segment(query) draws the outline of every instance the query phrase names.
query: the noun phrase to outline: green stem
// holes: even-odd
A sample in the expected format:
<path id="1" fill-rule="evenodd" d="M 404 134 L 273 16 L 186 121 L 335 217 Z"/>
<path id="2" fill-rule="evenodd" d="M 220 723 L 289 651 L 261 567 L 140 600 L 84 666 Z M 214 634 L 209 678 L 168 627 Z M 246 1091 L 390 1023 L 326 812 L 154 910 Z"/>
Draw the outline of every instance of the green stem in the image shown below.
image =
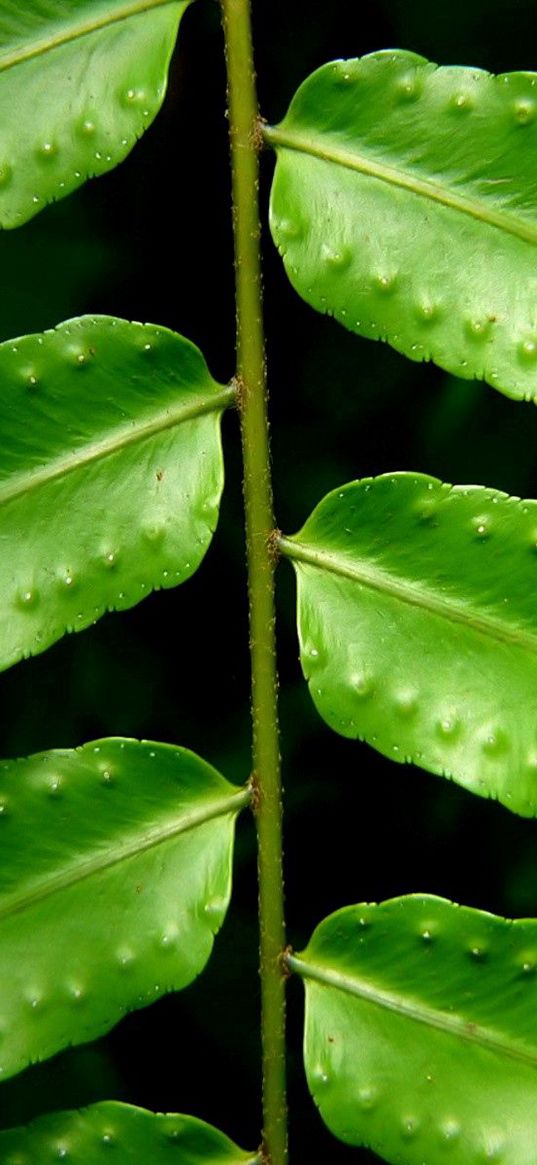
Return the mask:
<path id="1" fill-rule="evenodd" d="M 237 310 L 237 348 L 238 402 L 241 416 L 251 644 L 254 785 L 257 791 L 256 817 L 258 840 L 262 1057 L 263 1065 L 263 1158 L 272 1165 L 284 1165 L 287 1160 L 287 1130 L 285 1084 L 285 987 L 282 955 L 285 945 L 282 858 L 282 821 L 274 609 L 274 555 L 271 551 L 271 536 L 274 526 L 270 468 L 259 239 L 258 174 L 259 125 L 248 0 L 221 0 L 226 44 L 233 195 Z"/>

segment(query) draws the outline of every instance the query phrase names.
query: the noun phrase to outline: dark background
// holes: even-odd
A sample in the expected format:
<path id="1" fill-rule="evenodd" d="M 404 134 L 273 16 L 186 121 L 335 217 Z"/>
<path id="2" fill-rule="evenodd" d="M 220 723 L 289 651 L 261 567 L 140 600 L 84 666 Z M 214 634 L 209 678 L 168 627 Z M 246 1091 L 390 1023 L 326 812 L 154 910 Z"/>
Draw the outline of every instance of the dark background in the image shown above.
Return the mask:
<path id="1" fill-rule="evenodd" d="M 215 0 L 198 0 L 184 16 L 164 110 L 121 168 L 48 210 L 20 231 L 1 237 L 0 339 L 52 326 L 66 317 L 94 311 L 168 325 L 200 344 L 215 377 L 227 381 L 233 373 L 234 315 L 222 37 Z M 537 826 L 415 768 L 399 766 L 330 732 L 314 711 L 298 667 L 292 572 L 284 562 L 278 572 L 279 648 L 286 823 L 285 838 L 289 940 L 299 949 L 324 915 L 347 903 L 424 890 L 506 915 L 537 915 Z M 452 482 L 481 483 L 527 497 L 537 492 L 537 411 L 530 404 L 513 404 L 486 386 L 456 380 L 431 366 L 411 364 L 388 348 L 347 334 L 333 320 L 317 316 L 293 294 L 270 240 L 265 236 L 265 284 L 276 510 L 279 527 L 291 534 L 326 491 L 356 477 L 398 469 L 422 470 Z M 224 418 L 227 484 L 218 531 L 200 572 L 179 590 L 156 593 L 131 612 L 111 616 L 0 677 L 0 755 L 11 757 L 118 733 L 179 743 L 198 751 L 234 781 L 243 782 L 249 773 L 249 672 L 239 451 L 236 416 Z M 260 1125 L 255 844 L 248 814 L 239 822 L 233 902 L 208 968 L 191 988 L 127 1018 L 97 1044 L 69 1051 L 1 1086 L 0 1127 L 21 1123 L 47 1109 L 79 1106 L 101 1098 L 122 1099 L 154 1109 L 191 1112 L 219 1126 L 246 1147 L 257 1145 Z M 438 62 L 480 66 L 493 71 L 537 68 L 537 32 L 534 0 L 436 0 L 380 0 L 373 4 L 341 0 L 316 6 L 301 0 L 254 0 L 260 101 L 266 119 L 279 121 L 300 80 L 325 61 L 388 47 L 410 48 Z M 368 1163 L 376 1157 L 338 1144 L 323 1127 L 305 1088 L 301 1060 L 302 985 L 289 982 L 289 1071 L 293 1162 Z M 262 195 L 265 209 L 273 159 L 264 155 Z"/>

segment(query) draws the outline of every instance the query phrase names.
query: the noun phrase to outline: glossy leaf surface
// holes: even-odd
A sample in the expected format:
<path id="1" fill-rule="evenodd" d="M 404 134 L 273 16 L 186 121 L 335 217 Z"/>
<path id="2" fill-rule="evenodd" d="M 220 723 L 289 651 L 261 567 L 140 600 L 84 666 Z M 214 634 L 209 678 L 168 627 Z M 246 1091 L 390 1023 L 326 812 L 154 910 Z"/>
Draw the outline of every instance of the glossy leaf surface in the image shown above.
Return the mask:
<path id="1" fill-rule="evenodd" d="M 166 86 L 167 69 L 180 20 L 189 0 L 40 0 L 0 0 L 0 227 L 16 227 L 31 218 L 48 203 L 66 195 L 90 177 L 110 170 L 128 154 L 161 106 Z"/>
<path id="2" fill-rule="evenodd" d="M 288 962 L 304 978 L 306 991 L 305 1060 L 309 1086 L 327 1125 L 339 1138 L 351 1144 L 369 1146 L 394 1165 L 478 1165 L 489 1160 L 512 1165 L 534 1165 L 537 1134 L 537 923 L 532 920 L 509 921 L 430 896 L 410 896 L 375 905 L 347 907 L 321 922 L 305 951 Z"/>
<path id="3" fill-rule="evenodd" d="M 192 752 L 171 746 L 114 739 L 98 741 L 73 751 L 52 751 L 23 760 L 4 762 L 0 767 L 0 1070 L 3 1079 L 67 1046 L 89 1040 L 109 1029 L 126 1011 L 145 1006 L 166 992 L 184 987 L 201 971 L 211 953 L 213 937 L 223 921 L 229 898 L 235 814 L 249 800 L 249 790 L 238 790 Z"/>
<path id="4" fill-rule="evenodd" d="M 214 382 L 197 347 L 166 329 L 100 317 L 84 317 L 60 325 L 56 330 L 0 344 L 0 669 L 45 649 L 68 630 L 81 630 L 110 609 L 130 608 L 156 587 L 172 587 L 188 578 L 199 565 L 215 528 L 223 480 L 219 416 L 234 394 Z"/>
<path id="5" fill-rule="evenodd" d="M 281 539 L 281 550 L 294 561 L 298 587 L 298 621 L 302 666 L 318 711 L 332 728 L 346 736 L 364 739 L 393 760 L 413 762 L 432 772 L 448 776 L 480 795 L 494 797 L 522 815 L 537 815 L 537 723 L 534 712 L 537 695 L 537 505 L 481 487 L 453 487 L 423 475 L 402 473 L 354 482 L 325 496 L 296 537 Z"/>
<path id="6" fill-rule="evenodd" d="M 79 1161 L 87 1165 L 101 1165 L 112 1149 L 114 1165 L 227 1165 L 259 1165 L 259 1155 L 241 1150 L 220 1131 L 200 1120 L 189 1116 L 170 1114 L 156 1114 L 124 1104 L 113 1102 L 103 1102 L 76 1112 L 51 1113 L 36 1120 L 26 1127 L 0 1132 L 0 1159 L 3 1165 L 43 1165 L 44 1161 L 60 1159 Z"/>
<path id="7" fill-rule="evenodd" d="M 299 89 L 283 122 L 265 134 L 279 152 L 271 204 L 271 228 L 294 288 L 316 309 L 332 314 L 349 329 L 372 338 L 382 338 L 413 360 L 430 359 L 459 376 L 482 378 L 513 397 L 537 399 L 537 318 L 534 307 L 537 284 L 537 74 L 517 73 L 494 77 L 478 69 L 437 66 L 412 53 L 391 51 L 328 64 L 309 77 Z"/>

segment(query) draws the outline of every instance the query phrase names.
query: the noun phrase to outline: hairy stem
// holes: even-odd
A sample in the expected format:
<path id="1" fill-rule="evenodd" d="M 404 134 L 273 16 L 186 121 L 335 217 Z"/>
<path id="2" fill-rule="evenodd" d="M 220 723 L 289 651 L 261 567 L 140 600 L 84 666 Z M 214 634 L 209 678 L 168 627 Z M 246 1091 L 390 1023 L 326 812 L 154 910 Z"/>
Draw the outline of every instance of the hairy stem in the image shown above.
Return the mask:
<path id="1" fill-rule="evenodd" d="M 283 896 L 281 800 L 274 606 L 274 560 L 269 541 L 274 526 L 270 469 L 260 263 L 258 188 L 258 115 L 252 45 L 249 0 L 222 0 L 226 46 L 232 171 L 237 310 L 237 364 L 243 450 L 245 511 L 248 569 L 252 681 L 253 761 L 258 846 L 263 1082 L 264 1159 L 272 1165 L 285 1165 L 287 1158 L 287 1131 L 285 1086 L 285 986 L 281 955 L 285 947 Z"/>

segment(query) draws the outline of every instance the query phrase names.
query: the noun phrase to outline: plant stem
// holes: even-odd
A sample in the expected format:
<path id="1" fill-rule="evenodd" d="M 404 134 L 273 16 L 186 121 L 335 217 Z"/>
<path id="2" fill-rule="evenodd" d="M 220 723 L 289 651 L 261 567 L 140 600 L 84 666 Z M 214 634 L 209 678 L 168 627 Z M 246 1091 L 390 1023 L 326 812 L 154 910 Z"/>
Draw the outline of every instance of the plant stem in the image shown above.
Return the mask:
<path id="1" fill-rule="evenodd" d="M 232 171 L 237 310 L 237 354 L 238 396 L 242 432 L 251 650 L 254 785 L 257 791 L 256 819 L 258 840 L 262 1059 L 263 1069 L 263 1158 L 272 1165 L 284 1165 L 287 1160 L 287 1127 L 285 1085 L 285 980 L 281 957 L 285 946 L 282 857 L 282 820 L 274 608 L 274 558 L 269 541 L 274 528 L 268 430 L 266 377 L 262 309 L 258 191 L 258 157 L 259 125 L 254 71 L 249 0 L 222 0 L 226 47 Z"/>

